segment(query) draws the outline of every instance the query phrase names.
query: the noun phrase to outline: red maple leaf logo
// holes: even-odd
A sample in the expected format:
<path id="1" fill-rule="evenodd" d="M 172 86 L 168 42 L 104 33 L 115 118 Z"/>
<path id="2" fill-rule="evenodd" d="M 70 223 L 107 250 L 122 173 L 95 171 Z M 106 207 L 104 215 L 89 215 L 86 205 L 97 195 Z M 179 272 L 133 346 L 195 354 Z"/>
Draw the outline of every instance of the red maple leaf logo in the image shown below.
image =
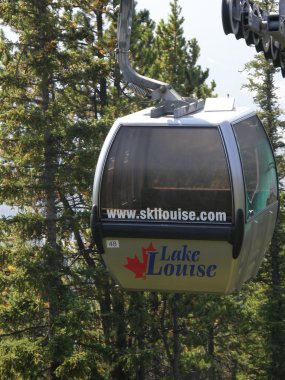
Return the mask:
<path id="1" fill-rule="evenodd" d="M 141 278 L 145 280 L 146 278 L 145 273 L 147 268 L 148 260 L 148 256 L 147 252 L 153 252 L 157 250 L 154 248 L 152 243 L 151 242 L 147 248 L 142 247 L 141 252 L 142 250 L 142 259 L 143 257 L 142 263 L 138 258 L 136 254 L 135 254 L 134 258 L 131 258 L 127 257 L 127 264 L 124 265 L 124 267 L 136 274 L 135 275 L 135 278 Z"/>

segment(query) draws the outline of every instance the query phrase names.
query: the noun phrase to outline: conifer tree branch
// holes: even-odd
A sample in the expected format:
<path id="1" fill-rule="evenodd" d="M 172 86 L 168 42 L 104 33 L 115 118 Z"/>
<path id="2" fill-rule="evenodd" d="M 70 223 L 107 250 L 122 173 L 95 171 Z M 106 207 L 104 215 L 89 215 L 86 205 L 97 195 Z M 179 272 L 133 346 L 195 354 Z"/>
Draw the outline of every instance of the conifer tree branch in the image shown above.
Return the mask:
<path id="1" fill-rule="evenodd" d="M 75 213 L 67 199 L 62 192 L 59 192 L 61 201 L 66 212 L 68 214 L 71 216 L 71 227 L 73 231 L 80 252 L 88 265 L 88 266 L 93 268 L 95 267 L 95 263 L 93 259 L 90 255 L 91 249 L 92 251 L 92 245 L 88 248 L 86 248 L 82 238 L 80 230 L 76 223 L 74 219 L 75 215 Z"/>

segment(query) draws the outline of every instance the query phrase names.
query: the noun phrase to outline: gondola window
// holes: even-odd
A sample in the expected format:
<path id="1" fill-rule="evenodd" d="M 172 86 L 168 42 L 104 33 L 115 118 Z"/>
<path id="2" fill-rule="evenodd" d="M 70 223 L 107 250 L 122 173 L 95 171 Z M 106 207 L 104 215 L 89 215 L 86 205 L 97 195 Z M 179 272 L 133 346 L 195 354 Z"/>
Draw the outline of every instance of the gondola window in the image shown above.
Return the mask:
<path id="1" fill-rule="evenodd" d="M 110 149 L 106 162 L 103 175 L 100 202 L 102 219 L 113 219 L 154 222 L 159 221 L 211 223 L 230 223 L 232 219 L 232 192 L 227 158 L 221 136 L 218 127 L 201 128 L 197 127 L 175 127 L 163 128 L 155 126 L 121 126 Z"/>
<path id="2" fill-rule="evenodd" d="M 263 129 L 259 120 L 256 116 L 254 116 L 233 125 L 234 132 L 238 143 L 244 176 L 246 195 L 246 208 L 247 218 L 251 217 L 265 209 L 269 205 L 277 201 L 278 191 L 276 171 L 274 158 L 272 152 L 268 138 Z"/>

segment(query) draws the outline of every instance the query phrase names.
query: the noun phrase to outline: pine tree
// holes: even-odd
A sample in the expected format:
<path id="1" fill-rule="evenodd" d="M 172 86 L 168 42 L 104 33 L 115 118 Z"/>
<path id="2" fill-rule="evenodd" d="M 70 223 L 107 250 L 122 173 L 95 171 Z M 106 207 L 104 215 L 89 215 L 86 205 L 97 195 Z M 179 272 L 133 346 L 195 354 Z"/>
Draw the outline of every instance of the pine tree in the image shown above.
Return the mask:
<path id="1" fill-rule="evenodd" d="M 205 98 L 212 95 L 216 85 L 213 80 L 209 86 L 205 83 L 209 75 L 209 69 L 204 70 L 197 63 L 200 53 L 198 42 L 194 37 L 188 42 L 184 36 L 184 32 L 183 27 L 184 19 L 181 15 L 181 9 L 178 0 L 174 0 L 170 3 L 171 11 L 167 22 L 161 20 L 158 25 L 156 30 L 155 47 L 155 63 L 151 75 L 155 78 L 170 84 L 183 96 Z"/>
<path id="2" fill-rule="evenodd" d="M 101 264 L 91 257 L 91 250 L 88 244 L 89 232 L 90 189 L 92 182 L 96 148 L 98 152 L 107 121 L 102 118 L 103 108 L 106 104 L 106 79 L 110 70 L 102 56 L 101 20 L 106 2 L 93 3 L 63 1 L 36 0 L 32 1 L 7 1 L 0 4 L 1 21 L 17 33 L 17 42 L 11 42 L 1 33 L 0 89 L 1 105 L 0 121 L 1 181 L 0 195 L 1 201 L 17 208 L 17 216 L 0 220 L 4 238 L 1 245 L 1 259 L 3 267 L 12 269 L 9 277 L 1 273 L 1 288 L 2 294 L 0 314 L 0 377 L 7 379 L 21 378 L 26 379 L 101 378 L 94 348 L 100 349 L 104 328 L 93 315 L 99 311 L 97 304 L 103 307 L 105 299 L 97 292 L 98 298 L 86 303 L 85 298 L 94 287 L 90 281 L 102 276 Z M 97 325 L 97 331 L 89 332 L 88 325 Z"/>

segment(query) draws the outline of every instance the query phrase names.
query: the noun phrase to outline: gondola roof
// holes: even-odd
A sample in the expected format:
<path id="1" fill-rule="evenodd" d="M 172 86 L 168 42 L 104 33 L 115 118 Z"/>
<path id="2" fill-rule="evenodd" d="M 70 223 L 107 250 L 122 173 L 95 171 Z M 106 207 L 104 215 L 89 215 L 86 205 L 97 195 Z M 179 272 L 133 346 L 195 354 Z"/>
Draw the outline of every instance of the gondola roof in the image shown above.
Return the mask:
<path id="1" fill-rule="evenodd" d="M 204 109 L 201 111 L 183 116 L 179 118 L 174 118 L 173 115 L 163 115 L 157 118 L 150 118 L 150 113 L 152 108 L 148 108 L 122 117 L 117 120 L 115 124 L 129 124 L 141 126 L 146 124 L 157 125 L 177 125 L 181 126 L 185 125 L 192 126 L 204 126 L 219 125 L 225 121 L 229 122 L 238 120 L 249 116 L 251 110 L 247 107 L 238 107 L 228 111 L 221 111 L 217 109 L 216 111 L 205 111 Z M 255 113 L 252 109 L 253 116 Z"/>

